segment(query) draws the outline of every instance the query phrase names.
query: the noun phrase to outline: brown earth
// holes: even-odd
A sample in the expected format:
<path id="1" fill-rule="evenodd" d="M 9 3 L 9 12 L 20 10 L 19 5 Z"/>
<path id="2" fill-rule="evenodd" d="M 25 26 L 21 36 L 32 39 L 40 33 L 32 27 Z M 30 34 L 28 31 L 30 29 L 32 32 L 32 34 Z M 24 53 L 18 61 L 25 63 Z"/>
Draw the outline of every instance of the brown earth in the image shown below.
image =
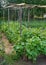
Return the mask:
<path id="1" fill-rule="evenodd" d="M 8 40 L 4 34 L 3 32 L 2 34 L 2 41 L 4 46 L 4 50 L 6 54 L 11 54 L 13 50 L 13 46 L 10 44 Z"/>

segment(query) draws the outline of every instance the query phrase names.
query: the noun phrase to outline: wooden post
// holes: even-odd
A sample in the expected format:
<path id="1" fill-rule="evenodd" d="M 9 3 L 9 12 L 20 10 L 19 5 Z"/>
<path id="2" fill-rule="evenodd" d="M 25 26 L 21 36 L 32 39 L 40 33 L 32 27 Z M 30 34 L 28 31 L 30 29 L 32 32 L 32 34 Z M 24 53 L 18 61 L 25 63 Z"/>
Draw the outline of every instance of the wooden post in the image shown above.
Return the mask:
<path id="1" fill-rule="evenodd" d="M 5 16 L 4 8 L 3 10 L 3 22 L 4 20 L 4 14 Z"/>
<path id="2" fill-rule="evenodd" d="M 30 9 L 28 7 L 28 23 L 30 20 Z"/>
<path id="3" fill-rule="evenodd" d="M 42 11 L 43 9 L 41 7 L 41 10 L 42 20 L 43 22 L 43 12 Z"/>
<path id="4" fill-rule="evenodd" d="M 22 8 L 20 6 L 19 12 L 19 16 L 20 28 L 20 35 L 21 37 L 22 27 L 21 29 L 22 21 Z"/>
<path id="5" fill-rule="evenodd" d="M 8 21 L 10 21 L 9 11 L 9 7 L 8 10 Z"/>
<path id="6" fill-rule="evenodd" d="M 26 15 L 25 17 L 26 13 L 26 7 L 24 10 L 23 16 L 25 23 L 26 21 Z"/>
<path id="7" fill-rule="evenodd" d="M 25 10 L 23 10 L 23 21 L 25 21 Z"/>
<path id="8" fill-rule="evenodd" d="M 34 17 L 34 7 L 33 10 L 33 22 L 35 20 Z"/>
<path id="9" fill-rule="evenodd" d="M 16 8 L 15 10 L 15 22 L 16 20 Z"/>
<path id="10" fill-rule="evenodd" d="M 16 20 L 20 21 L 20 10 L 18 10 L 18 19 Z"/>

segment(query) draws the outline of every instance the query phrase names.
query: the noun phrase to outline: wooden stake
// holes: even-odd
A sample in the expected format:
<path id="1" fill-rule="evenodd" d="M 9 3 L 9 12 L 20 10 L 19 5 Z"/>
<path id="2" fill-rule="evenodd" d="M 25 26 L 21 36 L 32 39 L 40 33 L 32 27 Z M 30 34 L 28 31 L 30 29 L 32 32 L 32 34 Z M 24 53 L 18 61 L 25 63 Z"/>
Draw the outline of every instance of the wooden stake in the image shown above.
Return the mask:
<path id="1" fill-rule="evenodd" d="M 8 10 L 8 21 L 10 21 L 9 11 L 9 7 Z"/>
<path id="2" fill-rule="evenodd" d="M 20 28 L 20 34 L 21 36 L 22 29 L 21 24 L 22 26 L 22 8 L 20 8 L 19 12 L 19 16 Z"/>
<path id="3" fill-rule="evenodd" d="M 28 9 L 28 23 L 30 20 L 30 9 Z"/>
<path id="4" fill-rule="evenodd" d="M 4 8 L 3 10 L 3 22 L 4 20 L 4 14 L 5 16 Z"/>

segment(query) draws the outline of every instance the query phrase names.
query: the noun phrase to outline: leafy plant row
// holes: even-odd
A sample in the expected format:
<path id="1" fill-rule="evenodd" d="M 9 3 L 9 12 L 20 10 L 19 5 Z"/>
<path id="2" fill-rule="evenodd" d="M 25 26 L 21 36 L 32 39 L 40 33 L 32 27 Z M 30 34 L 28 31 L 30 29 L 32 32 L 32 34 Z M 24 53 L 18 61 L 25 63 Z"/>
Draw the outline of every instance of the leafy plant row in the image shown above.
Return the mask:
<path id="1" fill-rule="evenodd" d="M 16 52 L 15 59 L 16 59 L 20 58 L 24 56 L 28 59 L 33 59 L 31 60 L 36 61 L 37 57 L 42 54 L 45 55 L 46 55 L 46 27 L 42 28 L 43 27 L 37 28 L 33 28 L 35 27 L 31 28 L 31 27 L 27 28 L 26 26 L 22 25 L 21 30 L 22 28 L 21 35 L 20 34 L 20 23 L 16 22 L 18 23 L 14 22 L 12 22 L 6 23 L 8 22 L 3 22 L 2 24 L 1 22 L 0 31 L 4 32 L 8 39 L 11 44 L 13 44 L 13 48 Z"/>

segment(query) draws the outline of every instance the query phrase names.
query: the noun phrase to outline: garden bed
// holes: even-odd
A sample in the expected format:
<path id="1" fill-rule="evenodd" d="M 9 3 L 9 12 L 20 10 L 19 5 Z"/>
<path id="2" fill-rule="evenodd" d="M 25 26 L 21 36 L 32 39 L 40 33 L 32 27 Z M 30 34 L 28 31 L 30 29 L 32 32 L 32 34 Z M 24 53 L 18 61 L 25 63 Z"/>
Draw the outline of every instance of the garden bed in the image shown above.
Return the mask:
<path id="1" fill-rule="evenodd" d="M 9 65 L 13 63 L 13 65 L 14 65 L 15 62 L 17 64 L 15 65 L 20 65 L 18 64 L 23 65 L 31 65 L 29 64 L 33 65 L 33 63 L 37 63 L 34 65 L 38 64 L 36 65 L 40 64 L 38 65 L 45 64 L 45 62 L 44 62 L 46 59 L 46 27 L 37 27 L 39 28 L 35 27 L 29 27 L 29 28 L 22 24 L 21 27 L 22 25 L 21 30 L 22 28 L 21 33 L 20 35 L 20 23 L 16 22 L 12 22 L 6 23 L 8 22 L 2 22 L 0 25 L 0 29 L 1 35 L 3 31 L 3 37 L 1 37 L 3 42 L 3 44 L 6 44 L 3 46 L 7 47 L 6 49 L 5 47 L 5 50 L 3 48 L 4 52 L 4 54 L 2 51 L 3 58 L 4 56 L 5 61 L 4 64 L 6 61 L 6 65 L 8 62 Z M 11 45 L 12 47 L 12 54 L 11 52 L 9 56 L 9 54 L 7 55 L 5 51 L 6 50 L 7 50 L 8 47 L 8 50 L 8 52 L 10 47 L 10 53 L 11 51 Z M 41 63 L 42 62 L 44 63 Z"/>

